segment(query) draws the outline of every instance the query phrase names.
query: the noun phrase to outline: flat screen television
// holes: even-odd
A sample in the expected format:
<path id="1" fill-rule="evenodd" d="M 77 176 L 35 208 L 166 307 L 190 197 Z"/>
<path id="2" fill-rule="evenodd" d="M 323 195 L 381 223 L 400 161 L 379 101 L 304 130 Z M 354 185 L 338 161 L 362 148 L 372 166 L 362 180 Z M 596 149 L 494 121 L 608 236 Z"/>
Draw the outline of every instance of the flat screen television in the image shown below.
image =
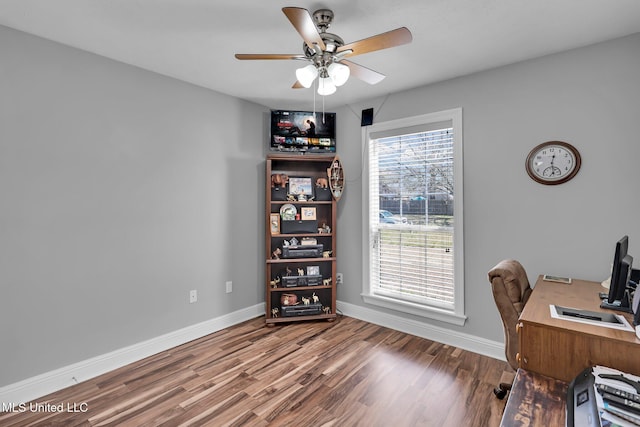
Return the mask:
<path id="1" fill-rule="evenodd" d="M 609 290 L 607 297 L 602 303 L 600 307 L 629 312 L 630 308 L 629 294 L 627 289 L 631 275 L 633 259 L 628 253 L 628 236 L 623 236 L 616 244 L 613 261 Z"/>
<path id="2" fill-rule="evenodd" d="M 271 110 L 270 140 L 270 151 L 292 152 L 336 153 L 336 114 L 331 112 L 315 112 L 284 110 Z"/>

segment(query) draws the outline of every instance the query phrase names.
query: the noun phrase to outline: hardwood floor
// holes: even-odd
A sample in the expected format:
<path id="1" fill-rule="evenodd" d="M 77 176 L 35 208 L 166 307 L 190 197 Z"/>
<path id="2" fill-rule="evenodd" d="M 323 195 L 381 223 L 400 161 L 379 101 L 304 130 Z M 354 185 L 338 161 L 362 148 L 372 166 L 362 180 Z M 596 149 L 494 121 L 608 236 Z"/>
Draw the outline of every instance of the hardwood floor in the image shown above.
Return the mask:
<path id="1" fill-rule="evenodd" d="M 498 426 L 506 402 L 494 398 L 492 388 L 501 381 L 511 381 L 514 375 L 507 363 L 348 317 L 340 317 L 334 322 L 298 322 L 270 328 L 264 325 L 264 318 L 254 319 L 169 350 L 26 404 L 25 411 L 0 413 L 0 426 L 10 426 L 326 426 L 392 426 Z"/>

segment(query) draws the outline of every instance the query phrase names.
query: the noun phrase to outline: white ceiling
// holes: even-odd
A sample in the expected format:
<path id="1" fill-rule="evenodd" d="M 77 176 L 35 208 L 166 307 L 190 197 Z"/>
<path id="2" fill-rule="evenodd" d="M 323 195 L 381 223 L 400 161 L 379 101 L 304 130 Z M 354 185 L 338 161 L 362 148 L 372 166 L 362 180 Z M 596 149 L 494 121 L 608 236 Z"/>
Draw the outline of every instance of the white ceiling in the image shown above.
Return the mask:
<path id="1" fill-rule="evenodd" d="M 330 108 L 540 56 L 640 32 L 640 0 L 327 0 L 323 2 L 247 0 L 0 0 L 0 24 L 155 72 L 274 108 L 310 108 L 313 104 L 313 89 L 292 89 L 296 69 L 305 63 L 297 61 L 238 61 L 234 53 L 302 53 L 302 39 L 280 9 L 286 6 L 304 7 L 312 12 L 323 7 L 334 10 L 335 18 L 329 31 L 340 36 L 348 43 L 404 26 L 414 34 L 411 44 L 352 57 L 353 61 L 384 74 L 388 77 L 374 86 L 352 78 L 334 94 L 325 98 L 325 105 Z"/>

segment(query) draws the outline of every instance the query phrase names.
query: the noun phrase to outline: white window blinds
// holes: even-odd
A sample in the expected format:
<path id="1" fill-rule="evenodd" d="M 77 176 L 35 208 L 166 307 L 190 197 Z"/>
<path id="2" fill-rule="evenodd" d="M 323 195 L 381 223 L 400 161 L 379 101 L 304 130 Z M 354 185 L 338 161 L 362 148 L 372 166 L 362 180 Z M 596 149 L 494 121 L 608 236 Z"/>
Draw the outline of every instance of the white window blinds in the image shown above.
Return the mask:
<path id="1" fill-rule="evenodd" d="M 370 135 L 378 138 L 370 140 L 370 186 L 371 262 L 374 293 L 417 302 L 423 302 L 437 306 L 450 307 L 454 304 L 454 241 L 453 200 L 454 196 L 453 141 L 453 128 L 440 123 L 432 130 L 392 135 L 387 132 Z"/>

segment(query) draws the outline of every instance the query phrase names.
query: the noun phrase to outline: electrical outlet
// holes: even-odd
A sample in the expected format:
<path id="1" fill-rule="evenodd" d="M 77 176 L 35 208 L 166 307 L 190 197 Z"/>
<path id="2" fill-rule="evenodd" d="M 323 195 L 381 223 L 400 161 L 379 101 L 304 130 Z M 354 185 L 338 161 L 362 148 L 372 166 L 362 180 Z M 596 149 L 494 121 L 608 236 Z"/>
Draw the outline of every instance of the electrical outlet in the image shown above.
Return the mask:
<path id="1" fill-rule="evenodd" d="M 194 303 L 197 302 L 197 290 L 191 290 L 189 294 L 189 301 L 190 303 Z"/>
<path id="2" fill-rule="evenodd" d="M 343 284 L 343 274 L 341 273 L 337 273 L 336 276 L 336 285 L 340 285 Z"/>
<path id="3" fill-rule="evenodd" d="M 226 284 L 226 293 L 232 293 L 232 281 L 227 281 Z"/>

